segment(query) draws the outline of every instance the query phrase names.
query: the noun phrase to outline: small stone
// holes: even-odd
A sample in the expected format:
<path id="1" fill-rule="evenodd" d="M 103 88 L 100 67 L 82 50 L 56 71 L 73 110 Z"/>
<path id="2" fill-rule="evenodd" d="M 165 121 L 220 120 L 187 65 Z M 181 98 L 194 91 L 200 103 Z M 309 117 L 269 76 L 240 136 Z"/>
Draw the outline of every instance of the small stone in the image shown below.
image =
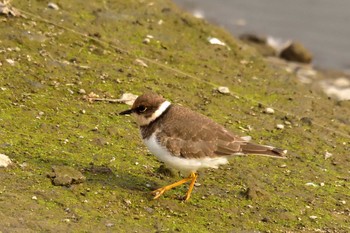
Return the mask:
<path id="1" fill-rule="evenodd" d="M 56 3 L 50 2 L 49 2 L 47 6 L 49 8 L 55 10 L 59 10 L 60 9 L 58 5 Z"/>
<path id="2" fill-rule="evenodd" d="M 273 108 L 267 107 L 264 111 L 265 113 L 270 114 L 274 114 L 275 112 Z"/>
<path id="3" fill-rule="evenodd" d="M 12 59 L 5 59 L 11 66 L 15 65 L 15 61 Z"/>
<path id="4" fill-rule="evenodd" d="M 144 61 L 140 59 L 136 59 L 135 62 L 140 65 L 144 67 L 148 67 L 148 66 Z"/>
<path id="5" fill-rule="evenodd" d="M 230 92 L 229 88 L 228 87 L 220 86 L 222 87 L 218 87 L 218 89 L 217 89 L 219 93 L 224 94 L 229 94 Z"/>
<path id="6" fill-rule="evenodd" d="M 83 89 L 79 89 L 78 93 L 81 94 L 86 94 L 86 91 Z"/>
<path id="7" fill-rule="evenodd" d="M 312 118 L 308 117 L 302 117 L 300 120 L 303 124 L 311 126 L 309 125 L 312 125 Z"/>
<path id="8" fill-rule="evenodd" d="M 281 168 L 286 168 L 288 166 L 286 164 L 282 164 L 278 166 Z"/>
<path id="9" fill-rule="evenodd" d="M 318 185 L 314 183 L 310 182 L 309 182 L 304 185 L 309 186 L 318 187 Z"/>
<path id="10" fill-rule="evenodd" d="M 9 157 L 4 154 L 0 154 L 0 168 L 3 168 L 1 167 L 5 168 L 9 166 L 12 162 Z"/>
<path id="11" fill-rule="evenodd" d="M 345 200 L 341 200 L 340 202 L 339 200 L 340 204 L 345 205 L 347 202 Z"/>
<path id="12" fill-rule="evenodd" d="M 326 160 L 331 157 L 333 156 L 333 154 L 326 151 L 324 157 L 325 161 Z"/>
<path id="13" fill-rule="evenodd" d="M 86 112 L 86 110 L 83 109 L 79 111 L 82 113 L 83 114 L 87 113 Z"/>
<path id="14" fill-rule="evenodd" d="M 37 197 L 36 196 L 32 196 L 32 200 L 37 200 Z"/>
<path id="15" fill-rule="evenodd" d="M 129 205 L 133 204 L 130 202 L 132 201 L 128 199 L 124 199 L 125 204 Z"/>
<path id="16" fill-rule="evenodd" d="M 322 187 L 326 186 L 325 185 L 325 183 L 321 182 L 320 185 Z"/>
<path id="17" fill-rule="evenodd" d="M 223 42 L 217 38 L 213 37 L 209 37 L 207 38 L 209 43 L 212 44 L 217 45 L 226 46 L 226 43 Z"/>
<path id="18" fill-rule="evenodd" d="M 53 166 L 52 169 L 52 173 L 51 173 L 47 175 L 52 181 L 53 185 L 58 186 L 71 186 L 72 184 L 76 184 L 83 183 L 86 179 L 84 175 L 79 171 L 78 171 L 71 167 L 65 166 Z"/>
<path id="19" fill-rule="evenodd" d="M 308 217 L 312 220 L 316 220 L 318 217 L 313 215 Z"/>
<path id="20" fill-rule="evenodd" d="M 108 227 L 112 227 L 116 224 L 110 223 L 106 223 L 105 226 Z"/>
<path id="21" fill-rule="evenodd" d="M 304 63 L 310 63 L 312 60 L 312 54 L 301 44 L 297 42 L 293 42 L 286 48 L 281 52 L 280 57 L 286 60 L 290 61 L 294 61 Z"/>
<path id="22" fill-rule="evenodd" d="M 277 123 L 276 128 L 281 130 L 284 129 L 284 125 L 282 124 L 278 124 Z"/>
<path id="23" fill-rule="evenodd" d="M 132 106 L 134 102 L 138 96 L 131 93 L 125 93 L 120 97 L 120 101 L 125 103 L 126 104 L 131 106 L 131 104 Z"/>
<path id="24" fill-rule="evenodd" d="M 145 38 L 142 42 L 145 44 L 149 44 L 151 42 L 150 38 Z"/>
<path id="25" fill-rule="evenodd" d="M 154 211 L 154 209 L 150 207 L 146 207 L 144 208 L 148 213 L 152 214 Z"/>

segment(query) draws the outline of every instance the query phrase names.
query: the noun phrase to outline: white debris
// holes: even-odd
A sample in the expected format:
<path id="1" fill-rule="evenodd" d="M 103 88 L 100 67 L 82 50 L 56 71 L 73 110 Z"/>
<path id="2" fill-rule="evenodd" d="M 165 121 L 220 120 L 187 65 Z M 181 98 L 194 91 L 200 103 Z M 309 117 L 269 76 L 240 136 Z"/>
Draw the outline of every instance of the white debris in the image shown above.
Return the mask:
<path id="1" fill-rule="evenodd" d="M 144 61 L 140 59 L 136 59 L 135 62 L 140 65 L 144 67 L 148 67 L 148 66 Z"/>
<path id="2" fill-rule="evenodd" d="M 345 82 L 347 82 L 345 80 L 341 80 L 337 82 L 333 82 L 329 80 L 324 80 L 320 82 L 320 85 L 324 92 L 329 96 L 338 100 L 350 100 L 350 87 L 339 87 L 346 84 Z"/>
<path id="3" fill-rule="evenodd" d="M 192 13 L 195 18 L 203 19 L 204 17 L 204 12 L 200 10 L 197 9 L 192 12 Z"/>
<path id="4" fill-rule="evenodd" d="M 320 185 L 322 187 L 326 186 L 325 185 L 325 183 L 321 182 Z"/>
<path id="5" fill-rule="evenodd" d="M 17 16 L 21 16 L 20 12 L 15 8 L 10 5 L 10 0 L 4 0 L 0 2 L 0 14 L 2 14 L 8 16 L 10 15 L 15 17 Z"/>
<path id="6" fill-rule="evenodd" d="M 284 40 L 282 39 L 269 36 L 267 38 L 267 45 L 268 45 L 274 49 L 277 53 L 278 54 L 283 50 L 289 46 L 293 42 L 290 40 Z"/>
<path id="7" fill-rule="evenodd" d="M 32 196 L 32 200 L 37 200 L 37 197 L 36 196 Z"/>
<path id="8" fill-rule="evenodd" d="M 340 77 L 338 78 L 334 81 L 334 85 L 340 88 L 346 87 L 350 86 L 350 80 L 344 77 Z"/>
<path id="9" fill-rule="evenodd" d="M 59 10 L 60 9 L 58 5 L 52 2 L 49 2 L 47 6 L 48 6 L 48 8 L 55 10 Z"/>
<path id="10" fill-rule="evenodd" d="M 126 104 L 131 106 L 131 104 L 132 106 L 134 102 L 138 96 L 131 93 L 125 93 L 120 97 L 120 101 L 125 103 Z"/>
<path id="11" fill-rule="evenodd" d="M 226 43 L 223 42 L 217 38 L 213 37 L 208 37 L 208 40 L 210 44 L 221 45 L 222 46 L 226 46 Z"/>
<path id="12" fill-rule="evenodd" d="M 4 167 L 5 168 L 9 166 L 12 162 L 9 157 L 3 154 L 0 154 L 0 168 Z"/>
<path id="13" fill-rule="evenodd" d="M 324 157 L 325 161 L 326 160 L 331 157 L 333 156 L 333 154 L 326 151 Z"/>
<path id="14" fill-rule="evenodd" d="M 251 141 L 252 137 L 250 136 L 242 136 L 241 139 L 243 139 L 245 141 Z"/>
<path id="15" fill-rule="evenodd" d="M 83 89 L 79 89 L 78 93 L 81 94 L 86 94 L 86 91 Z"/>
<path id="16" fill-rule="evenodd" d="M 309 186 L 318 187 L 318 185 L 314 183 L 310 182 L 309 182 L 304 185 Z"/>
<path id="17" fill-rule="evenodd" d="M 15 61 L 12 59 L 5 59 L 11 66 L 15 65 Z"/>
<path id="18" fill-rule="evenodd" d="M 311 218 L 309 219 L 315 220 L 319 217 L 313 215 L 308 217 Z"/>
<path id="19" fill-rule="evenodd" d="M 345 205 L 347 202 L 344 200 L 340 200 L 342 201 L 338 201 L 343 205 Z"/>
<path id="20" fill-rule="evenodd" d="M 127 199 L 124 199 L 125 204 L 130 205 L 132 204 L 131 200 Z"/>
<path id="21" fill-rule="evenodd" d="M 273 108 L 267 107 L 264 112 L 268 114 L 274 114 L 275 112 Z"/>
<path id="22" fill-rule="evenodd" d="M 217 90 L 221 93 L 224 94 L 229 94 L 230 92 L 230 91 L 228 87 L 221 86 L 220 88 L 219 86 Z"/>
<path id="23" fill-rule="evenodd" d="M 276 128 L 281 130 L 284 129 L 284 125 L 282 124 L 278 124 L 277 123 Z"/>

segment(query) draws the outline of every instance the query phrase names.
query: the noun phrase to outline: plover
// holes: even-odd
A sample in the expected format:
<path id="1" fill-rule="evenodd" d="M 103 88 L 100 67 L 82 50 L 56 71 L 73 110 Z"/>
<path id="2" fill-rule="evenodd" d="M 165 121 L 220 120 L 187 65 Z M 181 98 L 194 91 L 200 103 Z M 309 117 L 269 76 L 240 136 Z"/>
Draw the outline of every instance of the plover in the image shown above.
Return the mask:
<path id="1" fill-rule="evenodd" d="M 136 122 L 139 126 L 142 138 L 148 148 L 158 159 L 162 161 L 168 166 L 176 169 L 187 175 L 187 177 L 177 182 L 158 189 L 152 192 L 155 196 L 154 199 L 158 198 L 165 192 L 175 187 L 190 181 L 189 188 L 183 200 L 189 199 L 196 180 L 198 176 L 197 171 L 204 168 L 218 168 L 218 166 L 228 163 L 228 158 L 237 155 L 253 154 L 280 158 L 284 158 L 287 151 L 270 146 L 254 144 L 245 138 L 237 136 L 218 123 L 201 114 L 179 105 L 172 104 L 161 96 L 154 93 L 147 93 L 138 97 L 135 101 L 131 109 L 121 112 L 121 115 L 129 114 L 135 117 Z"/>

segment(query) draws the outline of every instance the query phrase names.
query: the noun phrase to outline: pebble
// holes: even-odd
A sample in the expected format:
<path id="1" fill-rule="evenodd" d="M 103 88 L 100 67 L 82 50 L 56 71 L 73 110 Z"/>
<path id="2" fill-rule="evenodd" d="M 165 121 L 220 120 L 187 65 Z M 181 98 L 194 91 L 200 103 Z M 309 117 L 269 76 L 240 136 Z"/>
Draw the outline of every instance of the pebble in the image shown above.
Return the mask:
<path id="1" fill-rule="evenodd" d="M 123 102 L 128 105 L 132 106 L 134 102 L 138 96 L 131 93 L 125 93 L 120 97 L 120 101 Z"/>
<path id="2" fill-rule="evenodd" d="M 280 130 L 284 129 L 284 125 L 282 124 L 277 124 L 276 127 L 278 129 L 282 129 Z"/>
<path id="3" fill-rule="evenodd" d="M 331 157 L 333 156 L 333 154 L 326 151 L 324 157 L 325 161 L 326 160 Z"/>
<path id="4" fill-rule="evenodd" d="M 5 59 L 11 66 L 15 65 L 15 61 L 11 59 Z"/>
<path id="5" fill-rule="evenodd" d="M 142 42 L 145 44 L 149 44 L 150 43 L 150 39 L 149 38 L 145 38 Z"/>
<path id="6" fill-rule="evenodd" d="M 144 61 L 140 59 L 136 59 L 135 62 L 140 65 L 144 67 L 148 67 L 148 66 Z"/>
<path id="7" fill-rule="evenodd" d="M 318 185 L 314 183 L 310 182 L 309 182 L 304 185 L 309 186 L 318 187 Z"/>
<path id="8" fill-rule="evenodd" d="M 344 205 L 347 203 L 345 200 L 341 200 L 340 203 Z"/>
<path id="9" fill-rule="evenodd" d="M 60 9 L 58 5 L 56 3 L 50 2 L 49 2 L 47 6 L 49 8 L 55 10 L 59 10 Z"/>
<path id="10" fill-rule="evenodd" d="M 274 114 L 275 112 L 273 108 L 267 107 L 264 112 L 268 114 Z"/>
<path id="11" fill-rule="evenodd" d="M 9 157 L 4 154 L 0 154 L 0 168 L 4 167 L 5 168 L 9 166 L 12 162 Z"/>
<path id="12" fill-rule="evenodd" d="M 106 223 L 105 226 L 108 227 L 112 227 L 116 224 L 110 223 Z"/>
<path id="13" fill-rule="evenodd" d="M 308 217 L 311 218 L 309 219 L 315 220 L 319 217 L 313 215 Z"/>
<path id="14" fill-rule="evenodd" d="M 81 94 L 86 94 L 86 91 L 83 89 L 79 89 L 78 93 Z"/>
<path id="15" fill-rule="evenodd" d="M 126 199 L 124 199 L 125 204 L 130 205 L 132 204 L 130 200 Z"/>
<path id="16" fill-rule="evenodd" d="M 209 37 L 207 38 L 210 44 L 218 45 L 225 46 L 226 46 L 226 43 L 223 42 L 217 38 L 213 37 Z"/>
<path id="17" fill-rule="evenodd" d="M 230 92 L 229 88 L 228 87 L 220 86 L 222 87 L 218 87 L 218 89 L 217 89 L 219 93 L 224 94 L 229 94 Z"/>

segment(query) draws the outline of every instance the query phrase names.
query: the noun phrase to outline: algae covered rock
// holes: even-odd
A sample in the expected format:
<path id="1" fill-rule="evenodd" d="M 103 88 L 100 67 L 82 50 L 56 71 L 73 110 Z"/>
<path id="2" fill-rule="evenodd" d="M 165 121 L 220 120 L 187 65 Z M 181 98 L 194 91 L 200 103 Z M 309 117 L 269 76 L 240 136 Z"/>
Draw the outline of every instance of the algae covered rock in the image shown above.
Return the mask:
<path id="1" fill-rule="evenodd" d="M 77 184 L 82 183 L 86 180 L 85 176 L 79 171 L 78 171 L 71 167 L 65 166 L 53 166 L 52 168 L 52 172 L 47 177 L 51 178 L 53 185 L 58 186 L 69 186 L 73 184 Z"/>

